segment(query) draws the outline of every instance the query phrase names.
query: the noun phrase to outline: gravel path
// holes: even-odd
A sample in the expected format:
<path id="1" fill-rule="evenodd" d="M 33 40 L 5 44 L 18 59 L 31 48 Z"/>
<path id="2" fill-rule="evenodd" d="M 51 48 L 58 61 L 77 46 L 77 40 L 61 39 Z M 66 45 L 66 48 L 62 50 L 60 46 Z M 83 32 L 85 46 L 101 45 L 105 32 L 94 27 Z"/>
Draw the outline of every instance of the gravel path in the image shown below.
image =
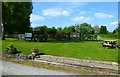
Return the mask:
<path id="1" fill-rule="evenodd" d="M 70 72 L 62 71 L 55 70 L 51 70 L 43 68 L 39 68 L 30 66 L 22 65 L 23 64 L 18 64 L 10 62 L 0 61 L 0 64 L 2 64 L 2 67 L 0 67 L 0 73 L 1 71 L 3 75 L 78 75 L 78 74 Z"/>

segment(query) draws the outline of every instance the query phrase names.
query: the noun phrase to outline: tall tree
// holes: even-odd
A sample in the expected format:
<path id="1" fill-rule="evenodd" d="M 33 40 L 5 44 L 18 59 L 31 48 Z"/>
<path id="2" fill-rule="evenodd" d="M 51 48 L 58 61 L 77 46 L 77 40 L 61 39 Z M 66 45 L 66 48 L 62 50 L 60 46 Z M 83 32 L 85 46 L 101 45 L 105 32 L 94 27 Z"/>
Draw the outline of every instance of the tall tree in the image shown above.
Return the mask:
<path id="1" fill-rule="evenodd" d="M 64 31 L 62 31 L 64 30 L 60 27 L 57 28 L 57 32 L 56 39 L 58 40 L 62 40 L 63 38 Z"/>
<path id="2" fill-rule="evenodd" d="M 68 33 L 67 34 L 71 32 L 75 32 L 76 30 L 75 31 L 75 26 L 68 26 L 70 27 L 66 27 L 63 29 L 64 33 Z"/>
<path id="3" fill-rule="evenodd" d="M 43 36 L 39 37 L 38 38 L 42 39 L 39 41 L 47 41 L 48 35 L 48 30 L 47 26 L 43 25 L 45 26 L 39 26 L 34 28 L 34 34 L 41 35 Z"/>
<path id="4" fill-rule="evenodd" d="M 120 34 L 120 25 L 115 29 L 113 30 L 113 34 Z"/>
<path id="5" fill-rule="evenodd" d="M 76 32 L 80 32 L 80 24 L 75 24 L 75 28 Z"/>
<path id="6" fill-rule="evenodd" d="M 88 34 L 92 32 L 93 30 L 93 29 L 90 24 L 86 23 L 82 23 L 81 25 L 80 23 L 80 28 L 79 26 L 81 34 Z"/>
<path id="7" fill-rule="evenodd" d="M 114 29 L 112 33 L 115 34 L 119 33 L 118 32 L 118 28 L 117 28 L 115 29 Z"/>
<path id="8" fill-rule="evenodd" d="M 48 28 L 48 33 L 50 38 L 55 38 L 55 37 L 57 33 L 57 29 L 54 27 L 50 28 Z"/>
<path id="9" fill-rule="evenodd" d="M 95 33 L 99 33 L 100 31 L 100 29 L 98 25 L 95 25 L 93 28 L 95 32 Z"/>
<path id="10" fill-rule="evenodd" d="M 51 34 L 56 34 L 57 33 L 57 29 L 54 27 L 50 28 L 48 28 L 48 33 Z"/>
<path id="11" fill-rule="evenodd" d="M 107 28 L 106 26 L 101 26 L 100 31 L 101 34 L 107 34 L 108 33 Z"/>
<path id="12" fill-rule="evenodd" d="M 60 27 L 58 27 L 57 30 L 57 34 L 62 34 L 63 33 L 63 29 Z"/>
<path id="13" fill-rule="evenodd" d="M 32 2 L 2 2 L 2 21 L 4 28 L 4 32 L 7 33 L 13 33 L 17 32 L 18 33 L 29 32 L 31 30 L 30 27 L 30 15 L 32 12 L 32 7 L 33 9 Z"/>

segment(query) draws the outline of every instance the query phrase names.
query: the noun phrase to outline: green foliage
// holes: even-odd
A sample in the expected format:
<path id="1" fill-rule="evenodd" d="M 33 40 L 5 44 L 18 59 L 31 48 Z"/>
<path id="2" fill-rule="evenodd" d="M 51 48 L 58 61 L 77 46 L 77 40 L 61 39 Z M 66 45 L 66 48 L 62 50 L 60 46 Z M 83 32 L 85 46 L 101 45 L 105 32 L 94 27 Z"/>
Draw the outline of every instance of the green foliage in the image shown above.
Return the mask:
<path id="1" fill-rule="evenodd" d="M 63 29 L 60 27 L 58 27 L 57 32 L 57 34 L 62 34 L 63 33 Z"/>
<path id="2" fill-rule="evenodd" d="M 120 26 L 117 27 L 117 28 L 113 30 L 113 34 L 120 34 Z"/>
<path id="3" fill-rule="evenodd" d="M 49 38 L 55 39 L 57 33 L 57 29 L 54 27 L 50 28 L 48 28 L 48 32 Z"/>
<path id="4" fill-rule="evenodd" d="M 34 48 L 33 47 L 32 52 L 36 53 L 34 54 L 35 56 L 40 53 L 40 50 L 38 48 Z"/>
<path id="5" fill-rule="evenodd" d="M 95 32 L 95 33 L 99 33 L 100 31 L 100 29 L 98 25 L 94 26 L 93 28 Z"/>
<path id="6" fill-rule="evenodd" d="M 76 26 L 68 26 L 70 27 L 66 27 L 63 29 L 64 33 L 68 33 L 67 34 L 71 32 L 76 32 L 75 27 Z"/>
<path id="7" fill-rule="evenodd" d="M 53 35 L 57 34 L 57 29 L 54 27 L 50 28 L 48 28 L 48 34 L 55 34 Z"/>
<path id="8" fill-rule="evenodd" d="M 12 45 L 14 44 L 9 44 L 6 51 L 7 54 L 16 54 L 17 53 L 17 49 Z"/>
<path id="9" fill-rule="evenodd" d="M 83 34 L 90 34 L 92 31 L 93 30 L 90 24 L 85 23 L 81 23 L 83 24 L 80 24 L 79 29 L 80 29 L 80 33 Z"/>
<path id="10" fill-rule="evenodd" d="M 37 26 L 39 27 L 35 27 L 34 30 L 34 35 L 36 35 L 39 40 L 42 41 L 47 41 L 48 35 L 48 30 L 47 26 Z"/>
<path id="11" fill-rule="evenodd" d="M 19 33 L 24 32 L 29 32 L 31 30 L 30 25 L 30 15 L 32 12 L 32 7 L 33 9 L 32 4 L 32 2 L 2 2 L 2 10 L 3 8 L 2 13 L 2 20 L 4 21 L 2 21 L 4 28 L 4 29 L 6 33 L 10 33 L 19 32 L 17 33 L 21 32 Z"/>
<path id="12" fill-rule="evenodd" d="M 80 38 L 78 39 L 85 40 L 87 38 L 89 38 L 88 35 L 93 34 L 100 34 L 98 33 L 104 34 L 108 33 L 106 26 L 101 26 L 101 28 L 98 27 L 100 26 L 95 25 L 97 26 L 92 27 L 90 24 L 86 23 L 81 23 L 83 24 L 76 24 L 72 26 L 65 27 L 63 28 L 59 27 L 56 29 L 55 27 L 49 28 L 46 26 L 40 26 L 36 27 L 33 29 L 35 33 L 35 34 L 42 35 L 44 36 L 45 37 L 41 37 L 39 38 L 45 39 L 43 38 L 46 37 L 46 41 L 49 36 L 50 39 L 63 40 L 70 40 L 71 38 L 70 37 L 70 33 L 73 32 L 79 32 L 80 34 Z M 116 39 L 116 34 L 115 37 Z"/>
<path id="13" fill-rule="evenodd" d="M 100 37 L 104 40 L 105 39 L 118 39 L 118 34 L 115 34 L 110 33 L 106 34 L 97 34 L 97 36 L 102 36 Z"/>
<path id="14" fill-rule="evenodd" d="M 43 25 L 45 26 L 38 26 L 34 28 L 34 31 L 39 31 L 39 34 L 44 34 L 46 32 L 47 34 L 48 30 L 47 32 L 47 26 Z"/>
<path id="15" fill-rule="evenodd" d="M 63 33 L 64 33 L 62 28 L 60 27 L 58 27 L 57 32 L 56 39 L 58 40 L 62 40 Z"/>
<path id="16" fill-rule="evenodd" d="M 108 33 L 107 28 L 106 26 L 101 26 L 100 31 L 101 34 L 107 34 Z"/>

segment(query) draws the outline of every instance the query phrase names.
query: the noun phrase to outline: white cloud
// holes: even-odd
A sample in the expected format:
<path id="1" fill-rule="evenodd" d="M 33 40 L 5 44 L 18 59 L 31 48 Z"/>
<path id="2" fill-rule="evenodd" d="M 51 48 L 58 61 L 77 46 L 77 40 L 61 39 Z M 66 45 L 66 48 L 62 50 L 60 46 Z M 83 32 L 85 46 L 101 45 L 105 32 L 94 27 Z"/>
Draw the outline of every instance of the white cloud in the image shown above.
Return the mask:
<path id="1" fill-rule="evenodd" d="M 80 16 L 81 17 L 77 16 L 79 17 L 75 17 L 71 20 L 78 22 L 87 22 L 93 20 L 93 18 Z"/>
<path id="2" fill-rule="evenodd" d="M 45 9 L 42 11 L 42 15 L 45 16 L 51 16 L 55 17 L 63 15 L 65 16 L 69 16 L 71 14 L 66 10 L 61 9 L 63 8 L 53 8 L 49 9 Z"/>
<path id="3" fill-rule="evenodd" d="M 33 23 L 31 23 L 31 26 L 34 28 L 38 26 L 39 26 L 39 24 Z"/>
<path id="4" fill-rule="evenodd" d="M 39 15 L 31 14 L 30 17 L 30 21 L 33 22 L 39 22 L 45 19 L 44 17 Z"/>
<path id="5" fill-rule="evenodd" d="M 116 21 L 114 22 L 109 23 L 112 25 L 118 25 L 118 22 Z"/>
<path id="6" fill-rule="evenodd" d="M 63 11 L 63 15 L 68 16 L 71 14 L 67 11 Z"/>
<path id="7" fill-rule="evenodd" d="M 81 9 L 76 9 L 76 10 L 79 14 L 80 15 L 86 14 L 86 12 L 84 11 L 79 10 Z"/>
<path id="8" fill-rule="evenodd" d="M 114 16 L 109 14 L 101 13 L 95 13 L 94 15 L 98 18 L 102 19 L 103 18 L 113 18 Z"/>

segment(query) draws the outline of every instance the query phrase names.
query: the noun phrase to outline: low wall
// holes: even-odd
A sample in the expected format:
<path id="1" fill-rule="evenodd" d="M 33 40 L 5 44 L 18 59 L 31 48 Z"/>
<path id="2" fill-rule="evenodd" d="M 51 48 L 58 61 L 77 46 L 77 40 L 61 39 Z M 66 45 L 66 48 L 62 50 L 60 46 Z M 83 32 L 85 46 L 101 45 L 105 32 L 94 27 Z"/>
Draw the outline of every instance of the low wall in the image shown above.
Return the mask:
<path id="1" fill-rule="evenodd" d="M 103 72 L 114 73 L 118 74 L 118 63 L 112 62 L 103 61 L 89 60 L 78 59 L 74 58 L 62 57 L 57 56 L 45 55 L 40 55 L 40 58 L 35 58 L 35 62 L 36 61 L 42 62 L 55 65 L 65 66 L 70 67 L 83 69 L 88 70 L 92 70 L 97 71 L 100 72 L 98 71 Z M 0 57 L 4 56 L 9 58 L 13 58 L 21 60 L 26 60 L 27 58 L 27 56 L 22 54 L 17 55 L 19 54 L 14 55 L 4 54 L 0 53 Z"/>
<path id="2" fill-rule="evenodd" d="M 47 62 L 59 65 L 61 65 L 73 67 L 83 69 L 92 70 L 105 72 L 114 73 L 118 73 L 118 64 L 114 62 L 99 61 L 93 60 L 85 60 L 72 58 L 62 57 L 47 55 L 41 55 L 40 58 L 35 59 L 38 61 L 40 60 L 47 61 Z"/>

